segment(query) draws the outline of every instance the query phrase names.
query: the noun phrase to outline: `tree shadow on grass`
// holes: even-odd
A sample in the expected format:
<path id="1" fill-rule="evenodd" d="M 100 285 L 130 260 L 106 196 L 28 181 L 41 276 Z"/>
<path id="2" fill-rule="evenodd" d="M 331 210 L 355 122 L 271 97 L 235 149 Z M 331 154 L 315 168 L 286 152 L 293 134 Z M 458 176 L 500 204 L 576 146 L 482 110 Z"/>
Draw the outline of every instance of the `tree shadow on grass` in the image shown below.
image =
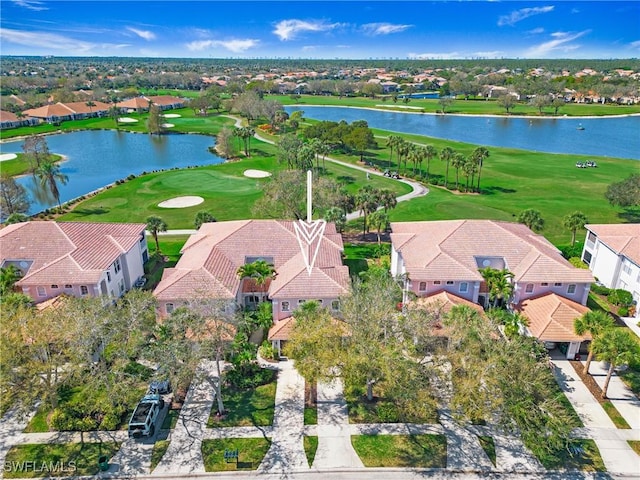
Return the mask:
<path id="1" fill-rule="evenodd" d="M 628 223 L 640 223 L 640 208 L 627 207 L 629 208 L 625 208 L 623 212 L 618 213 L 618 217 L 622 219 Z"/>
<path id="2" fill-rule="evenodd" d="M 493 195 L 497 193 L 506 193 L 504 194 L 513 193 L 517 193 L 517 190 L 508 188 L 492 186 L 488 187 L 481 187 L 481 194 L 486 195 Z"/>
<path id="3" fill-rule="evenodd" d="M 342 175 L 337 177 L 337 181 L 341 183 L 347 184 L 351 184 L 355 183 L 356 180 L 355 177 L 348 175 Z"/>
<path id="4" fill-rule="evenodd" d="M 109 210 L 102 207 L 98 207 L 94 208 L 78 208 L 73 210 L 73 213 L 80 216 L 102 215 L 103 214 L 109 213 Z"/>

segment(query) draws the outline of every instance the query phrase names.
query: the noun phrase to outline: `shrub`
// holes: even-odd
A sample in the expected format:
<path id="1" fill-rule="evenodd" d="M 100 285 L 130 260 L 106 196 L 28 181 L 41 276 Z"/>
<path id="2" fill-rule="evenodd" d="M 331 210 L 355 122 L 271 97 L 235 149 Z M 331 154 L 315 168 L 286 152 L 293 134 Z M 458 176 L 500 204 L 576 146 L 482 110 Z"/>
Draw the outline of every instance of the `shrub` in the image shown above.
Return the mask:
<path id="1" fill-rule="evenodd" d="M 234 387 L 242 390 L 252 388 L 272 382 L 275 377 L 275 370 L 267 369 L 261 367 L 256 363 L 252 362 L 236 366 L 226 374 L 226 379 L 229 384 Z"/>
<path id="2" fill-rule="evenodd" d="M 610 294 L 612 290 L 610 288 L 593 283 L 591 286 L 591 291 L 599 295 L 605 295 L 605 296 Z"/>
<path id="3" fill-rule="evenodd" d="M 582 245 L 577 243 L 571 247 L 571 245 L 563 246 L 558 247 L 565 259 L 569 259 L 573 257 L 581 257 L 582 253 Z"/>
<path id="4" fill-rule="evenodd" d="M 633 297 L 631 293 L 623 289 L 616 289 L 611 291 L 607 297 L 607 300 L 614 305 L 619 306 L 630 306 L 633 302 Z"/>
<path id="5" fill-rule="evenodd" d="M 629 316 L 629 308 L 625 306 L 621 307 L 620 307 L 617 312 L 618 316 L 622 317 L 626 317 Z"/>
<path id="6" fill-rule="evenodd" d="M 266 339 L 259 348 L 259 353 L 262 358 L 269 360 L 279 360 L 278 350 Z"/>
<path id="7" fill-rule="evenodd" d="M 379 405 L 377 409 L 378 417 L 380 422 L 385 423 L 395 423 L 399 421 L 399 416 L 397 408 L 394 404 L 385 402 Z"/>
<path id="8" fill-rule="evenodd" d="M 570 260 L 569 261 L 574 267 L 582 269 L 588 269 L 588 266 L 584 263 L 580 257 L 572 257 L 568 259 Z"/>

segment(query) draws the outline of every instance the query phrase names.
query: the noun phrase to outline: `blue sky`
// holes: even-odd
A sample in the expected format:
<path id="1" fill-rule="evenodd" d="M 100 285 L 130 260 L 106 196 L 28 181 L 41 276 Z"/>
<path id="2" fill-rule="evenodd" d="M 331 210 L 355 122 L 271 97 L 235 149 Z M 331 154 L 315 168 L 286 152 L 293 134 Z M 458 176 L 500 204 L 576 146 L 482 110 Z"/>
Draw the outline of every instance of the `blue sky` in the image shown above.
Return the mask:
<path id="1" fill-rule="evenodd" d="M 326 58 L 331 59 L 404 58 L 623 58 L 640 57 L 640 2 L 588 1 L 431 1 L 250 1 L 88 1 L 0 0 L 0 55 L 104 56 L 223 58 Z"/>

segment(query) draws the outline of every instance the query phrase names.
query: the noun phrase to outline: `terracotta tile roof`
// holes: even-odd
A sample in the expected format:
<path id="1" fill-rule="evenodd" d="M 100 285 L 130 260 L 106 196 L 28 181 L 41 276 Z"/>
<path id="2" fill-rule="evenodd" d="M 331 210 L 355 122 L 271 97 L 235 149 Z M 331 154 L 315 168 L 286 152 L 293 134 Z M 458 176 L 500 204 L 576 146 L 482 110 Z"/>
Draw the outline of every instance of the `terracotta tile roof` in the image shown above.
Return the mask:
<path id="1" fill-rule="evenodd" d="M 276 322 L 269 330 L 267 339 L 271 341 L 276 340 L 289 340 L 296 322 L 295 317 L 286 317 L 288 318 Z M 350 336 L 350 330 L 348 324 L 341 320 L 333 318 L 331 320 L 335 327 L 341 330 L 344 336 Z"/>
<path id="2" fill-rule="evenodd" d="M 477 311 L 482 314 L 484 314 L 484 309 L 479 305 L 445 290 L 441 290 L 428 296 L 418 298 L 411 303 L 417 307 L 425 307 L 434 309 L 443 314 L 447 313 L 455 306 L 465 305 Z"/>
<path id="3" fill-rule="evenodd" d="M 47 105 L 40 107 L 32 109 L 28 109 L 23 112 L 26 116 L 40 118 L 49 118 L 54 116 L 61 117 L 69 116 L 74 114 L 74 111 L 69 108 L 60 102 L 55 104 Z"/>
<path id="4" fill-rule="evenodd" d="M 108 111 L 110 107 L 109 105 L 103 102 L 98 101 L 94 101 L 94 106 L 90 107 L 85 104 L 88 102 L 68 102 L 63 104 L 71 110 L 76 113 L 89 113 L 101 111 Z"/>
<path id="5" fill-rule="evenodd" d="M 139 241 L 145 230 L 145 224 L 63 222 L 25 222 L 7 226 L 0 231 L 0 258 L 2 262 L 9 260 L 26 260 L 32 263 L 25 275 L 17 284 L 21 285 L 40 285 L 48 283 L 96 283 L 104 270 L 122 254 L 130 250 Z"/>
<path id="6" fill-rule="evenodd" d="M 18 121 L 18 117 L 13 113 L 8 111 L 0 110 L 0 123 L 9 122 L 16 122 Z"/>
<path id="7" fill-rule="evenodd" d="M 580 336 L 574 332 L 574 320 L 589 312 L 589 308 L 578 303 L 560 296 L 554 293 L 548 293 L 543 295 L 525 300 L 516 306 L 515 310 L 525 316 L 529 321 L 528 329 L 532 335 L 542 341 L 571 342 L 588 340 L 592 337 L 587 334 Z"/>
<path id="8" fill-rule="evenodd" d="M 172 105 L 181 104 L 185 101 L 175 96 L 163 95 L 159 95 L 157 96 L 153 96 L 145 97 L 150 100 L 155 104 L 160 106 L 167 105 Z"/>
<path id="9" fill-rule="evenodd" d="M 135 98 L 128 99 L 117 103 L 116 105 L 118 108 L 139 109 L 149 109 L 149 99 L 146 97 L 133 97 Z"/>
<path id="10" fill-rule="evenodd" d="M 215 290 L 223 297 L 235 296 L 241 284 L 236 271 L 250 258 L 267 258 L 273 261 L 278 276 L 268 285 L 268 293 L 271 298 L 317 298 L 342 296 L 349 291 L 350 282 L 347 267 L 342 265 L 341 255 L 343 250 L 342 237 L 336 233 L 334 224 L 327 224 L 314 267 L 309 277 L 295 233 L 292 221 L 262 220 L 240 220 L 236 221 L 206 223 L 185 242 L 180 260 L 171 273 L 166 273 L 153 293 L 161 300 L 188 297 L 193 286 L 185 282 L 187 272 L 199 270 L 212 294 Z"/>
<path id="11" fill-rule="evenodd" d="M 640 266 L 640 224 L 637 223 L 633 224 L 586 224 L 585 228 L 597 235 L 598 239 L 617 253 L 625 256 L 636 264 Z"/>
<path id="12" fill-rule="evenodd" d="M 448 221 L 414 222 L 395 222 L 391 224 L 392 230 L 391 238 L 394 249 L 402 254 L 406 270 L 413 281 L 446 280 L 482 281 L 477 261 L 477 257 L 499 257 L 505 260 L 506 266 L 515 276 L 515 281 L 526 282 L 539 282 L 548 281 L 586 283 L 594 281 L 590 271 L 575 268 L 563 258 L 558 250 L 543 237 L 534 233 L 523 224 L 486 220 L 452 220 Z"/>

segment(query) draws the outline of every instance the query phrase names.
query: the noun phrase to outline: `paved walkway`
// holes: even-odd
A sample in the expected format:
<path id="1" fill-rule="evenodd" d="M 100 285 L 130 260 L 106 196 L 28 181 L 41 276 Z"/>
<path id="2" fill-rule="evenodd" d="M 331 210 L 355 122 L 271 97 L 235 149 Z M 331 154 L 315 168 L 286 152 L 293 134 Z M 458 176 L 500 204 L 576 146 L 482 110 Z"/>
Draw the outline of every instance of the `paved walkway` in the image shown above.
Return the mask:
<path id="1" fill-rule="evenodd" d="M 309 468 L 303 445 L 304 413 L 304 389 L 305 381 L 299 374 L 291 361 L 279 362 L 279 369 L 275 400 L 275 408 L 272 432 L 271 445 L 258 470 L 262 472 L 279 472 L 284 473 L 289 471 Z"/>
<path id="2" fill-rule="evenodd" d="M 576 435 L 584 434 L 586 438 L 593 438 L 599 450 L 605 466 L 608 472 L 640 476 L 640 461 L 638 456 L 631 448 L 627 442 L 626 436 L 630 436 L 634 439 L 640 440 L 640 430 L 636 429 L 625 431 L 617 429 L 604 410 L 579 378 L 573 367 L 568 360 L 553 359 L 554 375 L 560 386 L 587 429 L 577 429 Z M 640 409 L 635 413 L 640 416 Z"/>
<path id="3" fill-rule="evenodd" d="M 477 435 L 459 425 L 452 417 L 449 410 L 439 410 L 439 420 L 444 429 L 447 440 L 447 468 L 460 471 L 490 471 L 494 467 L 492 463 L 481 446 Z"/>
<path id="4" fill-rule="evenodd" d="M 342 379 L 336 378 L 332 383 L 319 382 L 317 386 L 317 424 L 318 446 L 312 467 L 320 469 L 333 468 L 363 468 L 364 466 L 354 449 L 351 442 L 351 434 L 346 403 L 343 393 Z"/>
<path id="5" fill-rule="evenodd" d="M 607 393 L 607 397 L 613 404 L 630 426 L 634 429 L 640 429 L 640 401 L 626 385 L 618 375 L 614 372 L 609 382 Z M 590 366 L 590 372 L 598 385 L 603 389 L 608 369 L 608 365 L 603 362 L 593 361 Z"/>

